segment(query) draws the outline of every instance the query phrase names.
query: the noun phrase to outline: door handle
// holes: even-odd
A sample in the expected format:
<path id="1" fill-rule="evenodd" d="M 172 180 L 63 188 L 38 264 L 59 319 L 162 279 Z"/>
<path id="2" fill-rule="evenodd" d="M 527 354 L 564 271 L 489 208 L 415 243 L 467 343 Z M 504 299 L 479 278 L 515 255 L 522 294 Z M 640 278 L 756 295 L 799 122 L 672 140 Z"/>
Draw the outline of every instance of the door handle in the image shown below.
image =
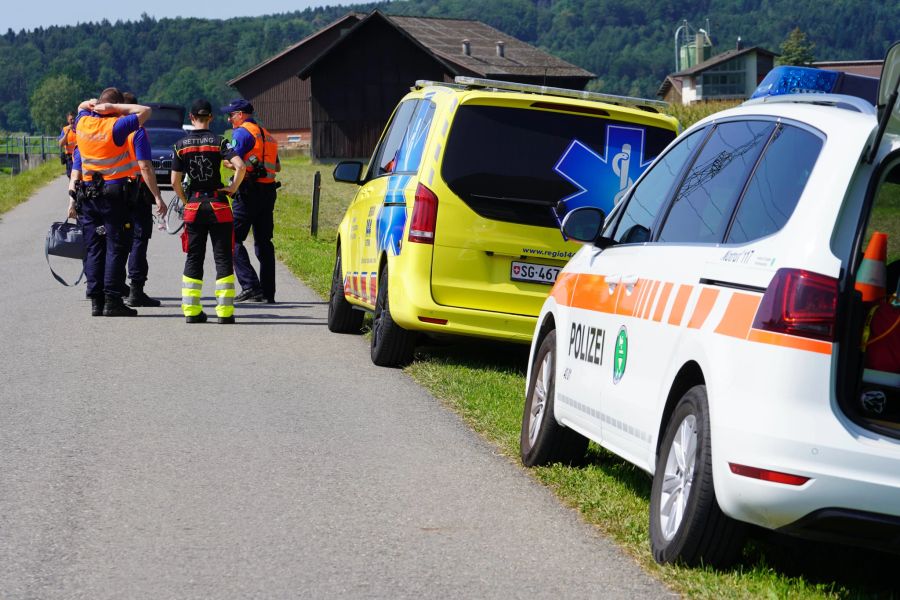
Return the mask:
<path id="1" fill-rule="evenodd" d="M 613 275 L 609 275 L 605 277 L 605 281 L 608 286 L 608 292 L 611 296 L 614 292 L 616 287 L 621 281 L 621 274 L 615 274 Z"/>
<path id="2" fill-rule="evenodd" d="M 628 275 L 626 276 L 622 276 L 620 282 L 625 285 L 626 294 L 631 295 L 638 280 L 638 275 Z"/>

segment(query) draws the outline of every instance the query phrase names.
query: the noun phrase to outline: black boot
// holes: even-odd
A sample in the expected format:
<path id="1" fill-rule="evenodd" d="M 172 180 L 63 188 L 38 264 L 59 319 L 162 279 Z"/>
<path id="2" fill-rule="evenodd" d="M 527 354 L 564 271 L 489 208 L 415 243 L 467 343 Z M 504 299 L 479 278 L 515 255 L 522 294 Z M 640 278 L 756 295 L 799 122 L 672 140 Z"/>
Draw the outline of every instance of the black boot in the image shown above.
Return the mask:
<path id="1" fill-rule="evenodd" d="M 205 312 L 201 311 L 198 315 L 186 316 L 186 323 L 205 323 L 207 320 L 207 316 Z"/>
<path id="2" fill-rule="evenodd" d="M 120 296 L 107 295 L 105 299 L 105 304 L 103 312 L 104 316 L 112 317 L 129 316 L 137 316 L 137 311 L 126 306 L 123 302 Z"/>
<path id="3" fill-rule="evenodd" d="M 125 302 L 128 306 L 135 307 L 157 307 L 161 306 L 161 302 L 148 296 L 144 292 L 144 283 L 136 283 L 132 281 L 130 288 L 130 293 Z"/>
<path id="4" fill-rule="evenodd" d="M 104 311 L 105 299 L 103 295 L 91 297 L 92 309 L 90 314 L 94 317 L 103 316 Z"/>

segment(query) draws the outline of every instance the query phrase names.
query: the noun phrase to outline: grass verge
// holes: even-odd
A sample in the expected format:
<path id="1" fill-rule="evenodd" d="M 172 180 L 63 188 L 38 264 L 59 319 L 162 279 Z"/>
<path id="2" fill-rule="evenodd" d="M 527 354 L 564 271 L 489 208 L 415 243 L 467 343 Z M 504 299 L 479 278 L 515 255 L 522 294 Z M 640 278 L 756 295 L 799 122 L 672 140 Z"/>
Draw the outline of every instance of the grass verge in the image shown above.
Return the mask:
<path id="1" fill-rule="evenodd" d="M 586 466 L 576 468 L 557 466 L 533 469 L 531 473 L 556 493 L 559 498 L 608 535 L 649 572 L 688 598 L 891 598 L 897 587 L 895 572 L 896 558 L 842 547 L 807 543 L 755 530 L 739 567 L 724 571 L 657 565 L 650 554 L 648 519 L 650 481 L 646 474 L 592 443 Z M 524 346 L 461 340 L 453 343 L 418 348 L 415 362 L 405 371 L 463 417 L 468 424 L 491 442 L 512 461 L 518 463 L 518 439 L 524 396 L 524 380 L 528 348 Z M 357 187 L 331 181 L 331 165 L 312 165 L 308 158 L 285 159 L 276 217 L 275 243 L 280 259 L 323 298 L 327 295 L 333 265 L 336 228 Z M 323 174 L 318 239 L 309 234 L 313 173 L 318 170 Z"/>
<path id="2" fill-rule="evenodd" d="M 0 215 L 31 197 L 33 193 L 63 173 L 63 168 L 57 161 L 49 160 L 39 166 L 16 175 L 0 174 Z M 65 209 L 65 200 L 61 199 L 60 215 L 64 217 Z"/>

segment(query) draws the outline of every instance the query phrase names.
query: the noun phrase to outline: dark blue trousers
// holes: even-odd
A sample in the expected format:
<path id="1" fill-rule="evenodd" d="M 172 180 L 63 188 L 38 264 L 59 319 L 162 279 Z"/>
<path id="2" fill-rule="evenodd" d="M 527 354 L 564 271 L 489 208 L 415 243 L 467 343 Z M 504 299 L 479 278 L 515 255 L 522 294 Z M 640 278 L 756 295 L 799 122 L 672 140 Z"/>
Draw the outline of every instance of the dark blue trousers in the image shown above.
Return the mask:
<path id="1" fill-rule="evenodd" d="M 127 208 L 122 185 L 105 185 L 103 191 L 96 199 L 85 199 L 82 204 L 81 220 L 86 250 L 86 257 L 84 263 L 88 297 L 121 296 L 125 286 L 125 270 L 128 253 L 132 243 L 131 211 Z"/>
<path id="2" fill-rule="evenodd" d="M 235 195 L 232 206 L 234 217 L 234 271 L 242 290 L 253 289 L 261 290 L 266 299 L 275 300 L 275 254 L 272 240 L 274 228 L 274 208 L 276 200 L 276 189 L 274 184 L 258 184 L 245 186 Z M 255 254 L 260 264 L 260 272 L 258 277 L 250 261 L 249 255 L 243 244 L 252 228 Z"/>
<path id="3" fill-rule="evenodd" d="M 148 268 L 147 254 L 149 243 L 153 230 L 153 217 L 152 212 L 153 208 L 148 199 L 152 197 L 142 183 L 142 190 L 135 205 L 132 215 L 133 227 L 133 239 L 127 265 L 128 276 L 132 284 L 144 285 L 148 276 Z"/>

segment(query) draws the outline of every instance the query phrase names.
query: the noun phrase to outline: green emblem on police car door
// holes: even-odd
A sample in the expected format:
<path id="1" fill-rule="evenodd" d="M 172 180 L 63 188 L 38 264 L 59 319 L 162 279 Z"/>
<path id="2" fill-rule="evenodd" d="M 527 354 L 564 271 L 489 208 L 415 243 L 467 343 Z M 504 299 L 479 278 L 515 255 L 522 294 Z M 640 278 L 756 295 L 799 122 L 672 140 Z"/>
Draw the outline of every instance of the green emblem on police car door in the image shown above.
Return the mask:
<path id="1" fill-rule="evenodd" d="M 613 369 L 613 381 L 615 385 L 621 380 L 624 374 L 627 362 L 628 346 L 628 339 L 626 327 L 623 325 L 620 329 L 617 336 L 614 350 Z"/>

